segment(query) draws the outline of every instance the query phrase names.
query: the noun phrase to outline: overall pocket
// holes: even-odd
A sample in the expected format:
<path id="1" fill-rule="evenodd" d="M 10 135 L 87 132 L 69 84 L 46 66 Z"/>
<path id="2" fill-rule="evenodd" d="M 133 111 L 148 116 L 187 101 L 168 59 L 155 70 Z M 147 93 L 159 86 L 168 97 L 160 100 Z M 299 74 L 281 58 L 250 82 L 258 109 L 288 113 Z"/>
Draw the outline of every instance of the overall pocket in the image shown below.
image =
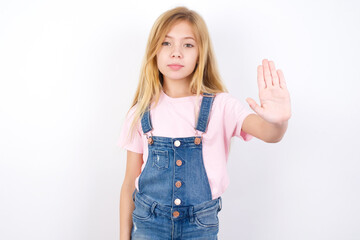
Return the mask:
<path id="1" fill-rule="evenodd" d="M 141 203 L 135 198 L 134 204 L 135 206 L 135 208 L 132 214 L 132 217 L 135 219 L 142 220 L 142 221 L 150 219 L 152 215 L 151 208 L 151 207 L 145 204 Z"/>
<path id="2" fill-rule="evenodd" d="M 218 217 L 219 207 L 217 203 L 216 207 L 212 207 L 208 209 L 203 210 L 196 213 L 195 212 L 195 217 L 194 215 L 196 225 L 207 228 L 212 227 L 218 227 L 219 225 L 219 221 Z"/>
<path id="3" fill-rule="evenodd" d="M 168 168 L 169 164 L 169 160 L 168 151 L 164 150 L 152 150 L 152 155 L 153 167 L 154 165 L 159 169 L 164 169 Z"/>

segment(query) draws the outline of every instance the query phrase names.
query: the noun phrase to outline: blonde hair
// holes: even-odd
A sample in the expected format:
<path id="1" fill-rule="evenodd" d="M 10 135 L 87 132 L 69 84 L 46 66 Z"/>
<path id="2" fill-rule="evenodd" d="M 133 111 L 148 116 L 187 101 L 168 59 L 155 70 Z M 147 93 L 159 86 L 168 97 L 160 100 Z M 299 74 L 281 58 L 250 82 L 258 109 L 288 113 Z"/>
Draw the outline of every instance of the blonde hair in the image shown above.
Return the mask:
<path id="1" fill-rule="evenodd" d="M 198 97 L 204 93 L 213 93 L 228 92 L 225 86 L 222 82 L 219 74 L 213 49 L 206 24 L 202 17 L 196 12 L 185 7 L 176 7 L 165 12 L 158 17 L 153 26 L 150 32 L 144 57 L 142 63 L 139 81 L 135 95 L 129 110 L 137 104 L 130 130 L 131 134 L 131 138 L 133 138 L 134 127 L 139 120 L 143 115 L 150 103 L 155 102 L 155 107 L 159 100 L 163 82 L 163 77 L 157 66 L 157 62 L 156 55 L 160 48 L 165 36 L 170 30 L 172 26 L 180 21 L 187 21 L 192 26 L 199 49 L 199 59 L 194 71 L 190 84 L 190 91 Z"/>

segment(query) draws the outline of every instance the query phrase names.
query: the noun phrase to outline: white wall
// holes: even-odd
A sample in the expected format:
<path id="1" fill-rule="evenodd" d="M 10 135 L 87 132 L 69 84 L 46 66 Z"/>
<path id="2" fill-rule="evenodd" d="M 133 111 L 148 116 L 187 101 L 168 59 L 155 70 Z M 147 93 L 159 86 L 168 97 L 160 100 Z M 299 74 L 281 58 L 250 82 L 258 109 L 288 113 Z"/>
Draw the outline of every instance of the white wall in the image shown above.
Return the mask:
<path id="1" fill-rule="evenodd" d="M 360 4 L 356 1 L 266 1 L 262 0 L 242 1 L 121 1 L 8 1 L 0 1 L 0 219 L 0 239 L 8 240 L 21 239 L 114 240 L 119 238 L 119 196 L 126 165 L 126 152 L 115 145 L 127 110 L 136 88 L 140 65 L 149 31 L 156 17 L 167 9 L 180 5 L 184 5 L 199 12 L 207 23 L 213 42 L 222 77 L 230 92 L 246 104 L 245 97 L 252 97 L 258 101 L 256 69 L 264 57 L 273 60 L 278 68 L 283 70 L 291 96 L 293 114 L 286 134 L 280 143 L 271 144 L 255 139 L 246 143 L 237 138 L 233 140 L 228 166 L 231 182 L 223 198 L 223 209 L 220 213 L 220 239 L 269 240 L 341 240 L 360 239 L 359 148 L 360 121 L 359 104 Z"/>

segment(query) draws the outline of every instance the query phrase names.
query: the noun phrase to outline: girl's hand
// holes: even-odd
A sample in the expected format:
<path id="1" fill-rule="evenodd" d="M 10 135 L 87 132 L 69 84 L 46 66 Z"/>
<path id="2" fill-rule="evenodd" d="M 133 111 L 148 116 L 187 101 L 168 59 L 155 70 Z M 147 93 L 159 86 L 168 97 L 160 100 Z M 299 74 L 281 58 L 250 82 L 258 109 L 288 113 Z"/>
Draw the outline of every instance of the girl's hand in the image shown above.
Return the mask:
<path id="1" fill-rule="evenodd" d="M 281 70 L 276 70 L 274 62 L 263 58 L 262 64 L 264 65 L 259 65 L 257 69 L 257 79 L 259 90 L 259 95 L 261 106 L 260 106 L 251 98 L 247 98 L 246 101 L 255 112 L 262 118 L 268 122 L 276 124 L 281 124 L 287 121 L 291 117 L 290 96 L 286 86 L 285 78 Z"/>

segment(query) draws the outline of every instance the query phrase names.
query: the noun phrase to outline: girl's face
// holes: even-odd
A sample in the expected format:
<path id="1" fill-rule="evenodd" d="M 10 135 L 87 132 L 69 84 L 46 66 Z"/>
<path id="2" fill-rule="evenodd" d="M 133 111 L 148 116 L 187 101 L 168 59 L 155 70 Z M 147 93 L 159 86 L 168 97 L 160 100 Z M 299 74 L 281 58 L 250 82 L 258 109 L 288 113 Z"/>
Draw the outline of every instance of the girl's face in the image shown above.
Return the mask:
<path id="1" fill-rule="evenodd" d="M 186 21 L 180 21 L 172 26 L 170 30 L 167 34 L 157 54 L 157 65 L 159 70 L 163 75 L 165 81 L 186 81 L 190 82 L 195 67 L 198 60 L 198 46 L 194 36 L 192 26 Z"/>

